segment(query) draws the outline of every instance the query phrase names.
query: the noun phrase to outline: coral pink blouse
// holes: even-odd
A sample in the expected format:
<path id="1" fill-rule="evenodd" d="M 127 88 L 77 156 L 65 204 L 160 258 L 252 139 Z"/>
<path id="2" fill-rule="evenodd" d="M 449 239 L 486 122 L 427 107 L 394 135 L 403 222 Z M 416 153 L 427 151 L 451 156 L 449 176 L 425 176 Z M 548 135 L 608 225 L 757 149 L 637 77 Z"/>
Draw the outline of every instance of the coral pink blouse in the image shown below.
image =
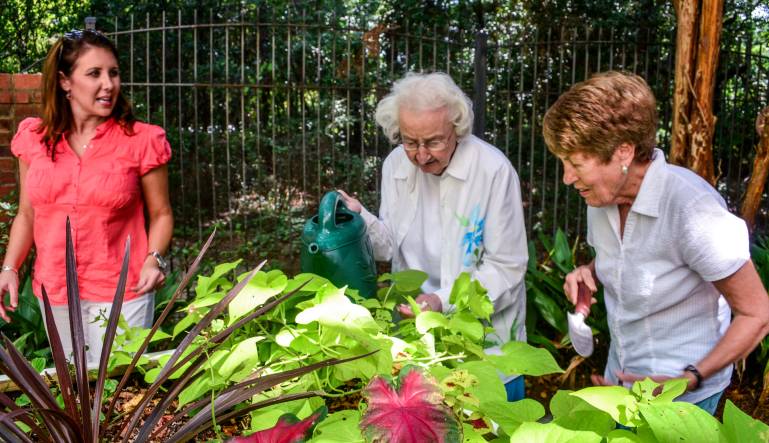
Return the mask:
<path id="1" fill-rule="evenodd" d="M 42 141 L 42 134 L 36 131 L 42 121 L 37 118 L 28 118 L 21 122 L 11 145 L 12 153 L 29 166 L 24 185 L 34 211 L 33 236 L 37 254 L 33 274 L 33 291 L 37 297 L 42 297 L 40 288 L 43 284 L 52 304 L 57 305 L 67 304 L 65 270 L 66 217 L 70 217 L 81 299 L 100 302 L 109 302 L 113 300 L 119 276 L 126 239 L 131 238 L 130 260 L 125 300 L 136 298 L 137 294 L 129 289 L 138 283 L 139 275 L 147 254 L 147 233 L 145 227 L 144 206 L 140 178 L 151 170 L 168 162 L 171 154 L 164 130 L 158 126 L 137 122 L 133 125 L 134 135 L 128 136 L 114 119 L 109 119 L 98 127 L 94 136 L 81 158 L 74 153 L 65 138 L 57 144 L 55 162 L 51 160 Z"/>

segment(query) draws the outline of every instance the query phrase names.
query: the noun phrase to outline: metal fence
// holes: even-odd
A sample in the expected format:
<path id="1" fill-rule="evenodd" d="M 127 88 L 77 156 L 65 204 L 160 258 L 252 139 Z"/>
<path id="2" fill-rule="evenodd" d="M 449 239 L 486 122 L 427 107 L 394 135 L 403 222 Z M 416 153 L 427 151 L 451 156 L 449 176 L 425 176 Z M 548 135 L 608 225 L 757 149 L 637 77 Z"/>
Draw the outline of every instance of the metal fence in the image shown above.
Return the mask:
<path id="1" fill-rule="evenodd" d="M 506 153 L 521 177 L 527 230 L 550 232 L 559 227 L 574 235 L 584 232 L 584 206 L 578 196 L 562 185 L 558 161 L 546 151 L 541 134 L 541 119 L 548 106 L 572 84 L 607 68 L 633 71 L 645 77 L 658 97 L 660 116 L 659 143 L 665 150 L 669 145 L 671 97 L 674 61 L 673 34 L 659 35 L 651 31 L 592 28 L 542 30 L 517 36 L 512 44 L 501 44 L 456 27 L 427 29 L 413 24 L 394 29 L 347 18 L 345 22 L 305 11 L 293 16 L 247 16 L 225 19 L 210 11 L 182 11 L 154 16 L 114 18 L 112 34 L 120 52 L 123 84 L 134 104 L 138 117 L 166 128 L 174 153 L 171 167 L 172 197 L 179 231 L 176 239 L 198 241 L 214 223 L 227 229 L 231 243 L 225 244 L 248 256 L 269 249 L 293 262 L 302 220 L 309 215 L 324 192 L 338 187 L 357 192 L 368 207 L 377 208 L 381 161 L 392 148 L 374 125 L 373 110 L 394 80 L 409 71 L 446 70 L 474 99 L 483 137 Z M 762 46 L 748 40 L 723 53 L 717 93 L 716 163 L 721 175 L 718 186 L 733 208 L 740 201 L 757 138 L 751 124 L 761 105 L 769 101 L 767 82 L 769 60 Z M 765 207 L 759 223 L 767 224 Z"/>

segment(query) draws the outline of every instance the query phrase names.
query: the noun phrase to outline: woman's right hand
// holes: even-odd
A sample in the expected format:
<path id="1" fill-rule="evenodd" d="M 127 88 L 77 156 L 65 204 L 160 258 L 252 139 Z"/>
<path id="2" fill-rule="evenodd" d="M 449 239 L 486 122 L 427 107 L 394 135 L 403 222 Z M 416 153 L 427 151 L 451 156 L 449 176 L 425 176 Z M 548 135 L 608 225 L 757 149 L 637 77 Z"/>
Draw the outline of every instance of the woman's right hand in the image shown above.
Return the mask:
<path id="1" fill-rule="evenodd" d="M 363 207 L 359 200 L 356 198 L 347 194 L 344 190 L 338 189 L 337 192 L 341 195 L 344 202 L 348 209 L 354 212 L 361 213 Z"/>
<path id="2" fill-rule="evenodd" d="M 590 291 L 591 294 L 597 292 L 597 285 L 594 276 L 592 264 L 587 265 L 583 265 L 576 268 L 565 277 L 565 281 L 563 288 L 565 294 L 572 304 L 577 305 L 578 289 L 580 283 L 584 283 Z M 592 298 L 591 304 L 596 302 L 596 300 Z"/>
<path id="3" fill-rule="evenodd" d="M 10 324 L 11 320 L 8 315 L 7 311 L 14 312 L 18 304 L 18 293 L 19 281 L 17 273 L 10 270 L 7 270 L 0 272 L 0 317 Z M 10 294 L 10 306 L 5 306 L 5 294 L 6 292 Z"/>

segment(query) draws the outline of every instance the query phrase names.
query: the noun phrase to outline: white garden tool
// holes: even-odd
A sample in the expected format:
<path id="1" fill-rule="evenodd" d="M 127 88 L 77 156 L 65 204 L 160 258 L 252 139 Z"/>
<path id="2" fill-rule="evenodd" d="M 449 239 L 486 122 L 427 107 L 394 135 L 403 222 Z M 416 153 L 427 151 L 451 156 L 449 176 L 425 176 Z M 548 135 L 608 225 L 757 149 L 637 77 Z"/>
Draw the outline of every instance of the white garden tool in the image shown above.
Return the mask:
<path id="1" fill-rule="evenodd" d="M 588 288 L 584 283 L 579 283 L 578 288 L 578 295 L 574 313 L 567 313 L 570 338 L 574 348 L 578 354 L 584 357 L 588 357 L 593 354 L 594 346 L 592 329 L 584 322 L 589 314 L 590 310 L 592 294 Z"/>

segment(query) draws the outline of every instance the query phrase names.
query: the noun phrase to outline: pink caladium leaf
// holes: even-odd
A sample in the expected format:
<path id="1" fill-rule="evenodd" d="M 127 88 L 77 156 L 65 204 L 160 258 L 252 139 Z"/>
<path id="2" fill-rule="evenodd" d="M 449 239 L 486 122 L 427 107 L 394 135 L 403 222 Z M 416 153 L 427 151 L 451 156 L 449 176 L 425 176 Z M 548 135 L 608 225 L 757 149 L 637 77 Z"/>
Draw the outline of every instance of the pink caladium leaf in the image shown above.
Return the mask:
<path id="1" fill-rule="evenodd" d="M 401 372 L 394 386 L 380 376 L 374 377 L 362 393 L 368 404 L 368 408 L 359 425 L 365 438 L 370 442 L 407 443 L 424 443 L 428 442 L 445 443 L 460 442 L 462 438 L 462 429 L 458 419 L 453 412 L 444 402 L 443 395 L 436 381 L 416 367 L 406 367 Z"/>
<path id="2" fill-rule="evenodd" d="M 227 443 L 299 443 L 304 442 L 306 438 L 310 436 L 314 426 L 326 416 L 327 410 L 324 405 L 316 410 L 313 414 L 304 420 L 300 420 L 293 414 L 285 414 L 280 417 L 276 425 L 272 428 L 256 432 L 248 436 L 231 438 Z"/>

